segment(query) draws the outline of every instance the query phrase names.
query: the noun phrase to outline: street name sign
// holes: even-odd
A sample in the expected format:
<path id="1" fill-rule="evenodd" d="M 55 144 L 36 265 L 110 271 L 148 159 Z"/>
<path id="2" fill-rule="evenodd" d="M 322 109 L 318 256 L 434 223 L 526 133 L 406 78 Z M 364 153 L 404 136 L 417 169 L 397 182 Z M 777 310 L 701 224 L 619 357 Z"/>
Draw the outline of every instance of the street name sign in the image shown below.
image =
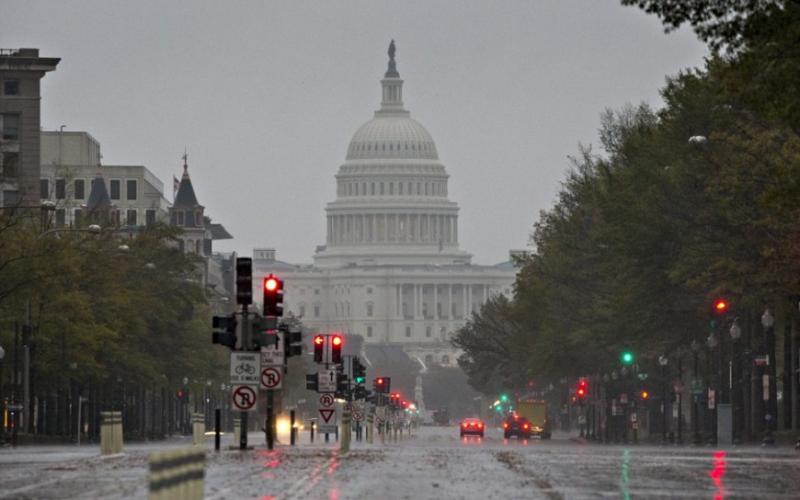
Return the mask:
<path id="1" fill-rule="evenodd" d="M 232 388 L 231 395 L 233 408 L 238 411 L 253 411 L 256 409 L 257 395 L 257 387 L 250 385 L 239 385 Z"/>
<path id="2" fill-rule="evenodd" d="M 232 352 L 230 366 L 230 383 L 233 385 L 259 385 L 260 366 L 258 353 L 250 352 Z"/>

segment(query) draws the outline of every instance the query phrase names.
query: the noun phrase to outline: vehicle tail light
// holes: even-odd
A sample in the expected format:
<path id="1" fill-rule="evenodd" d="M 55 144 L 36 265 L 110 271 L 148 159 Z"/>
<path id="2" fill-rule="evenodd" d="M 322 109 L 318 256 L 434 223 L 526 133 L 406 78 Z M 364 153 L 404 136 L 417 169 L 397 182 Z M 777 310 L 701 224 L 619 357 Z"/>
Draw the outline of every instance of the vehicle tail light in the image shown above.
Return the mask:
<path id="1" fill-rule="evenodd" d="M 508 428 L 508 424 L 504 422 L 503 424 L 503 428 L 506 429 Z"/>
<path id="2" fill-rule="evenodd" d="M 466 428 L 467 427 L 467 423 L 462 423 L 462 427 Z"/>
<path id="3" fill-rule="evenodd" d="M 523 427 L 526 431 L 527 430 L 529 426 L 527 425 L 529 424 L 524 424 Z"/>
<path id="4" fill-rule="evenodd" d="M 483 427 L 483 423 L 479 423 L 477 424 L 478 428 L 482 428 Z"/>

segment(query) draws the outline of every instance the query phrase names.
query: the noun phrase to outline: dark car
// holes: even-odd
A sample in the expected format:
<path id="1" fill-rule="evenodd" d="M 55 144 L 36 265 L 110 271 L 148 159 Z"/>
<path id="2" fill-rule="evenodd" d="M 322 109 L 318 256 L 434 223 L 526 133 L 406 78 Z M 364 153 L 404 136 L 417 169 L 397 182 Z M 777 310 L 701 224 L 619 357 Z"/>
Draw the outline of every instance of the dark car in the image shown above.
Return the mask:
<path id="1" fill-rule="evenodd" d="M 475 418 L 466 418 L 461 422 L 460 429 L 460 436 L 463 437 L 466 435 L 476 435 L 484 438 L 484 430 L 485 426 L 483 422 L 479 419 Z"/>
<path id="2" fill-rule="evenodd" d="M 511 437 L 516 437 L 520 439 L 529 439 L 531 435 L 531 426 L 530 421 L 526 418 L 517 414 L 510 414 L 503 423 L 504 438 L 507 439 Z"/>

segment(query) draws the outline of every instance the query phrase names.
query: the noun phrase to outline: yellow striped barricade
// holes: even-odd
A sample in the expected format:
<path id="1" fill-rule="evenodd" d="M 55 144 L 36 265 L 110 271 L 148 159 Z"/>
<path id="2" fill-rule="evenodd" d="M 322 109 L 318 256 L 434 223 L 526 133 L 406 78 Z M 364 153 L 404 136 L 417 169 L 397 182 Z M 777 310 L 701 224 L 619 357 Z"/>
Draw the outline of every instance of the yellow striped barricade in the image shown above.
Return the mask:
<path id="1" fill-rule="evenodd" d="M 106 411 L 101 413 L 101 430 L 100 434 L 101 440 L 101 455 L 117 454 L 122 452 L 123 444 L 122 413 L 118 411 Z"/>
<path id="2" fill-rule="evenodd" d="M 149 458 L 149 500 L 201 500 L 204 496 L 204 480 L 205 450 L 193 447 L 185 449 L 175 450 L 152 453 Z"/>
<path id="3" fill-rule="evenodd" d="M 193 445 L 204 445 L 206 440 L 205 435 L 205 419 L 204 414 L 200 413 L 193 413 L 192 416 L 193 442 Z"/>

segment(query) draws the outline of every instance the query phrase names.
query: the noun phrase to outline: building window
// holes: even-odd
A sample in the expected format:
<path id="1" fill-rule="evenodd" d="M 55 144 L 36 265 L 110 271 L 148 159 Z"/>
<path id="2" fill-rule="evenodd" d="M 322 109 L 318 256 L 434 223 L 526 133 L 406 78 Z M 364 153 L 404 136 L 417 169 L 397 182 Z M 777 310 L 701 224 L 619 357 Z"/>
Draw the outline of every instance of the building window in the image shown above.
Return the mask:
<path id="1" fill-rule="evenodd" d="M 301 318 L 302 317 L 305 315 L 305 304 L 301 304 L 299 307 L 298 314 Z"/>
<path id="2" fill-rule="evenodd" d="M 366 306 L 366 311 L 367 317 L 372 317 L 373 315 L 373 307 L 374 309 L 373 303 L 367 303 Z"/>
<path id="3" fill-rule="evenodd" d="M 320 306 L 317 304 L 315 304 L 314 307 L 314 317 L 317 318 L 320 316 Z"/>
<path id="4" fill-rule="evenodd" d="M 3 94 L 6 96 L 14 96 L 19 95 L 19 80 L 5 80 L 3 83 Z"/>
<path id="5" fill-rule="evenodd" d="M 49 191 L 49 180 L 47 179 L 40 179 L 40 198 L 43 199 L 48 199 L 50 194 Z"/>
<path id="6" fill-rule="evenodd" d="M 18 162 L 19 158 L 18 153 L 5 152 L 2 156 L 2 169 L 0 172 L 0 177 L 9 178 L 13 178 L 17 177 L 18 173 Z"/>
<path id="7" fill-rule="evenodd" d="M 156 212 L 156 211 L 152 209 L 148 209 L 145 213 L 146 218 L 145 222 L 147 226 L 151 226 L 155 224 Z"/>
<path id="8" fill-rule="evenodd" d="M 126 224 L 129 226 L 136 226 L 137 224 L 137 210 L 133 209 L 128 209 L 126 215 Z"/>
<path id="9" fill-rule="evenodd" d="M 194 227 L 195 225 L 195 215 L 193 211 L 188 211 L 186 212 L 186 216 L 185 223 L 186 227 Z"/>
<path id="10" fill-rule="evenodd" d="M 195 253 L 199 255 L 203 255 L 202 248 L 202 244 L 201 240 L 197 240 L 195 243 Z"/>
<path id="11" fill-rule="evenodd" d="M 85 199 L 85 181 L 82 179 L 76 179 L 74 182 L 74 199 L 81 200 Z"/>
<path id="12" fill-rule="evenodd" d="M 417 182 L 416 187 L 416 193 L 417 195 L 421 195 L 421 183 L 419 182 Z"/>
<path id="13" fill-rule="evenodd" d="M 73 221 L 73 225 L 76 226 L 80 226 L 82 223 L 82 218 L 83 214 L 81 209 L 76 209 L 74 210 Z"/>
<path id="14" fill-rule="evenodd" d="M 405 336 L 408 338 L 412 337 L 411 336 L 411 326 L 406 326 L 405 329 Z"/>
<path id="15" fill-rule="evenodd" d="M 373 327 L 371 326 L 367 326 L 366 333 L 367 331 L 367 337 L 373 337 Z"/>
<path id="16" fill-rule="evenodd" d="M 66 222 L 66 213 L 65 209 L 61 208 L 63 209 L 57 209 L 55 212 L 55 224 L 57 227 L 61 227 L 65 226 Z"/>
<path id="17" fill-rule="evenodd" d="M 127 188 L 126 190 L 127 200 L 137 200 L 137 180 L 127 180 L 126 184 Z"/>
<path id="18" fill-rule="evenodd" d="M 375 184 L 373 183 L 371 183 L 370 188 L 370 195 L 375 195 Z"/>
<path id="19" fill-rule="evenodd" d="M 203 219 L 202 213 L 201 211 L 197 211 L 195 217 L 196 225 L 197 227 L 201 227 L 203 224 L 202 225 Z"/>
<path id="20" fill-rule="evenodd" d="M 120 210 L 113 210 L 111 213 L 112 218 L 112 222 L 115 226 L 119 226 L 120 224 Z"/>
<path id="21" fill-rule="evenodd" d="M 445 340 L 446 338 L 446 327 L 442 326 L 440 329 L 440 336 L 441 340 Z"/>
<path id="22" fill-rule="evenodd" d="M 55 184 L 55 198 L 61 200 L 66 199 L 66 183 L 65 179 L 56 179 Z"/>
<path id="23" fill-rule="evenodd" d="M 432 336 L 432 327 L 430 326 L 426 326 L 426 337 L 429 338 Z"/>
<path id="24" fill-rule="evenodd" d="M 2 127 L 2 139 L 7 140 L 19 140 L 19 114 L 4 114 L 0 116 L 3 119 L 0 123 Z"/>
<path id="25" fill-rule="evenodd" d="M 177 211 L 177 225 L 179 226 L 183 226 L 184 224 L 184 212 L 182 211 Z"/>
<path id="26" fill-rule="evenodd" d="M 442 364 L 445 365 L 449 365 L 450 360 L 448 355 L 443 355 L 442 358 Z"/>
<path id="27" fill-rule="evenodd" d="M 399 192 L 398 193 L 399 195 L 403 195 L 403 183 L 401 182 L 399 183 L 398 184 L 398 188 Z"/>
<path id="28" fill-rule="evenodd" d="M 382 181 L 379 186 L 380 188 L 380 195 L 384 195 L 384 184 Z"/>
<path id="29" fill-rule="evenodd" d="M 110 182 L 110 198 L 113 200 L 120 200 L 120 195 L 121 185 L 119 180 L 112 179 Z"/>
<path id="30" fill-rule="evenodd" d="M 2 199 L 0 199 L 0 206 L 13 206 L 17 204 L 19 200 L 19 195 L 18 191 L 10 190 L 3 190 L 2 193 Z"/>
<path id="31" fill-rule="evenodd" d="M 319 289 L 315 289 L 314 292 L 315 295 L 319 295 Z"/>
<path id="32" fill-rule="evenodd" d="M 371 287 L 367 287 L 366 289 L 366 293 L 371 295 L 373 292 L 373 288 Z"/>

